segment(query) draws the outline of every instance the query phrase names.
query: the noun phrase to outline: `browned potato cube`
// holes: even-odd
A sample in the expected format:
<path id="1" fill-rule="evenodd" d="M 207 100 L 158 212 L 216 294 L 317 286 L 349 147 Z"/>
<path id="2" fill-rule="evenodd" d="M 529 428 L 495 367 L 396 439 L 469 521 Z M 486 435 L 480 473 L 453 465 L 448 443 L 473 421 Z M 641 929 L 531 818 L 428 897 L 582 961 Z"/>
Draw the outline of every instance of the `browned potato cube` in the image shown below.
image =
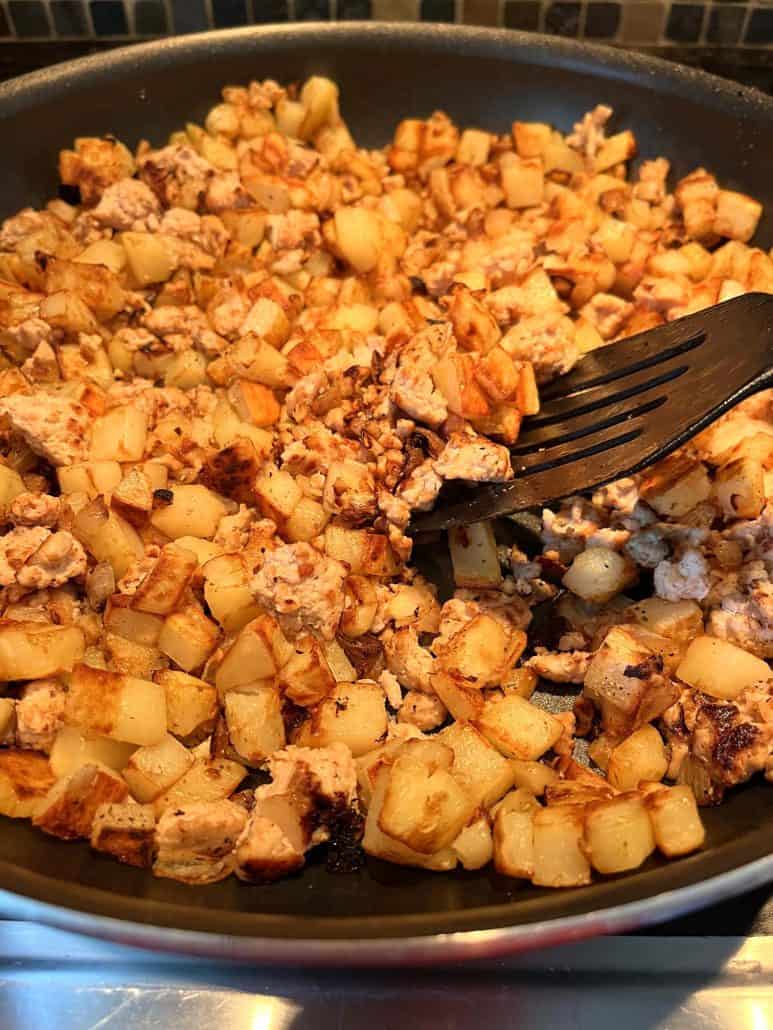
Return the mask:
<path id="1" fill-rule="evenodd" d="M 266 686 L 248 692 L 230 691 L 224 697 L 225 721 L 231 745 L 239 758 L 247 765 L 258 766 L 276 750 L 285 745 L 285 728 L 282 716 L 280 693 L 274 687 Z"/>
<path id="2" fill-rule="evenodd" d="M 761 463 L 749 458 L 740 458 L 724 465 L 717 470 L 714 482 L 714 493 L 726 517 L 736 519 L 755 519 L 760 515 L 766 499 L 764 469 Z"/>
<path id="3" fill-rule="evenodd" d="M 258 616 L 244 627 L 222 660 L 215 675 L 215 682 L 220 694 L 256 680 L 262 680 L 274 677 L 293 653 L 277 622 L 272 616 L 266 614 Z"/>
<path id="4" fill-rule="evenodd" d="M 557 783 L 559 779 L 558 773 L 548 765 L 535 761 L 530 761 L 511 759 L 510 763 L 512 771 L 513 783 L 516 787 L 524 789 L 536 796 L 541 796 L 547 787 Z"/>
<path id="5" fill-rule="evenodd" d="M 503 875 L 515 878 L 531 879 L 534 874 L 534 810 L 522 811 L 503 807 L 497 812 L 494 824 L 494 865 L 497 871 Z"/>
<path id="6" fill-rule="evenodd" d="M 705 838 L 705 832 L 692 790 L 687 786 L 680 785 L 669 788 L 662 788 L 647 795 L 644 803 L 651 819 L 656 844 L 659 850 L 669 858 L 675 858 L 689 853 L 703 846 Z"/>
<path id="7" fill-rule="evenodd" d="M 129 523 L 135 526 L 141 526 L 147 523 L 153 507 L 153 488 L 147 476 L 137 468 L 132 468 L 112 492 L 110 503 L 112 508 Z"/>
<path id="8" fill-rule="evenodd" d="M 561 735 L 562 725 L 553 715 L 537 707 L 518 695 L 508 694 L 501 698 L 493 698 L 486 701 L 481 715 L 473 720 L 473 724 L 504 756 L 524 760 L 535 760 L 551 748 Z"/>
<path id="9" fill-rule="evenodd" d="M 304 707 L 310 707 L 320 702 L 334 689 L 336 681 L 322 646 L 318 640 L 308 633 L 294 640 L 292 653 L 280 672 L 278 682 L 279 690 L 295 704 Z"/>
<path id="10" fill-rule="evenodd" d="M 205 562 L 202 568 L 204 579 L 204 596 L 210 611 L 226 632 L 237 632 L 260 614 L 260 608 L 255 601 L 249 587 L 249 575 L 245 559 L 241 554 L 219 554 Z"/>
<path id="11" fill-rule="evenodd" d="M 0 680 L 6 681 L 39 679 L 69 671 L 84 656 L 85 642 L 82 630 L 74 625 L 50 625 L 44 622 L 30 622 L 0 619 Z"/>
<path id="12" fill-rule="evenodd" d="M 625 795 L 590 805 L 586 817 L 586 838 L 591 864 L 599 873 L 614 874 L 638 868 L 655 849 L 655 840 L 649 815 L 642 799 L 637 796 Z"/>
<path id="13" fill-rule="evenodd" d="M 354 757 L 358 757 L 375 748 L 383 740 L 387 730 L 387 716 L 384 693 L 377 684 L 366 681 L 352 683 L 339 683 L 324 700 L 309 710 L 310 716 L 297 730 L 292 741 L 299 746 L 324 747 L 336 742 L 345 743 L 350 749 Z"/>
<path id="14" fill-rule="evenodd" d="M 155 826 L 155 817 L 151 806 L 126 803 L 105 803 L 98 808 L 93 819 L 90 840 L 91 847 L 95 850 L 107 854 L 123 863 L 143 868 L 149 868 L 153 861 Z"/>
<path id="15" fill-rule="evenodd" d="M 199 743 L 212 732 L 217 714 L 217 691 L 215 687 L 206 682 L 181 671 L 171 670 L 163 670 L 155 675 L 155 680 L 165 689 L 168 731 L 188 745 L 193 746 Z"/>
<path id="16" fill-rule="evenodd" d="M 167 616 L 158 639 L 158 648 L 185 671 L 190 672 L 200 668 L 216 647 L 220 638 L 220 631 L 216 624 L 206 617 L 201 608 L 196 604 L 190 604 Z"/>
<path id="17" fill-rule="evenodd" d="M 193 763 L 195 757 L 175 737 L 167 734 L 161 742 L 155 745 L 138 748 L 132 755 L 122 774 L 134 798 L 143 803 L 152 801 L 167 790 L 185 774 Z"/>
<path id="18" fill-rule="evenodd" d="M 163 688 L 157 683 L 99 669 L 81 663 L 73 671 L 65 705 L 65 721 L 92 736 L 103 736 L 133 744 L 144 746 L 160 743 L 166 734 L 166 702 Z"/>
<path id="19" fill-rule="evenodd" d="M 166 667 L 168 663 L 166 659 L 157 648 L 145 646 L 111 633 L 105 633 L 103 642 L 105 655 L 108 660 L 109 668 L 113 671 L 133 676 L 142 679 L 151 680 L 156 672 Z"/>
<path id="20" fill-rule="evenodd" d="M 89 763 L 66 778 L 57 782 L 51 789 L 37 811 L 33 820 L 35 825 L 49 834 L 66 839 L 89 837 L 95 815 L 100 806 L 106 803 L 124 801 L 128 793 L 127 786 L 120 776 L 106 767 Z"/>
<path id="21" fill-rule="evenodd" d="M 167 615 L 175 610 L 182 601 L 191 579 L 198 566 L 197 557 L 192 553 L 172 543 L 163 548 L 156 563 L 137 589 L 133 597 L 133 607 L 137 610 L 159 615 Z"/>
<path id="22" fill-rule="evenodd" d="M 553 887 L 570 887 L 587 885 L 591 880 L 591 872 L 584 845 L 584 812 L 581 806 L 558 806 L 541 809 L 535 813 L 533 824 L 534 842 L 534 870 L 531 883 L 538 886 Z"/>
<path id="23" fill-rule="evenodd" d="M 708 499 L 711 493 L 711 485 L 705 465 L 677 453 L 659 463 L 645 474 L 640 487 L 640 496 L 659 514 L 667 517 L 678 518 L 686 514 L 698 504 Z"/>
<path id="24" fill-rule="evenodd" d="M 526 634 L 521 631 L 513 632 L 499 619 L 485 613 L 477 616 L 463 626 L 438 653 L 439 664 L 456 679 L 461 679 L 467 686 L 482 688 L 501 684 L 506 678 L 512 666 L 523 651 L 527 641 Z"/>
<path id="25" fill-rule="evenodd" d="M 466 723 L 454 722 L 435 737 L 454 752 L 453 774 L 468 795 L 479 805 L 488 807 L 505 794 L 515 781 L 514 763 L 503 757 L 476 728 Z"/>
<path id="26" fill-rule="evenodd" d="M 665 774 L 669 764 L 662 738 L 654 726 L 646 725 L 637 730 L 611 751 L 607 772 L 609 782 L 619 790 L 634 790 L 641 781 L 660 781 Z"/>
<path id="27" fill-rule="evenodd" d="M 437 695 L 456 720 L 467 721 L 473 721 L 482 715 L 485 702 L 485 698 L 480 690 L 466 685 L 463 680 L 439 670 L 432 678 L 432 686 Z"/>
<path id="28" fill-rule="evenodd" d="M 243 765 L 225 758 L 201 758 L 196 759 L 187 772 L 167 791 L 154 800 L 153 807 L 157 818 L 167 809 L 200 802 L 214 801 L 230 797 L 241 783 L 247 771 Z"/>
<path id="29" fill-rule="evenodd" d="M 0 750 L 0 815 L 12 818 L 32 818 L 40 808 L 55 780 L 48 757 L 35 751 Z"/>

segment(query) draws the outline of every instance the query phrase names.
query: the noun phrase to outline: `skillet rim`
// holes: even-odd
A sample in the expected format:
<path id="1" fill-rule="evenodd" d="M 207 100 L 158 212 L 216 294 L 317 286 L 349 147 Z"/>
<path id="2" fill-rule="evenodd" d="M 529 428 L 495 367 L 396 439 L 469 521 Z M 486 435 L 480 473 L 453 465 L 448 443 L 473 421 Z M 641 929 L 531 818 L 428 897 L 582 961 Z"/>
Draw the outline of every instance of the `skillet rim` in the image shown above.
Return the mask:
<path id="1" fill-rule="evenodd" d="M 720 866 L 710 878 L 573 915 L 507 926 L 511 903 L 425 916 L 393 916 L 369 921 L 397 928 L 390 936 L 343 937 L 340 931 L 349 920 L 329 920 L 339 926 L 337 934 L 325 933 L 321 920 L 295 915 L 248 917 L 266 933 L 266 922 L 275 924 L 263 937 L 238 929 L 216 934 L 190 928 L 192 920 L 179 917 L 193 906 L 154 903 L 40 875 L 6 861 L 0 861 L 0 895 L 5 911 L 55 926 L 136 945 L 224 957 L 310 964 L 410 964 L 492 956 L 654 923 L 773 880 L 773 855 L 764 853 L 764 833 L 759 830 L 726 847 L 736 858 L 705 852 Z M 66 101 L 71 86 L 93 87 L 117 70 L 152 70 L 169 60 L 205 58 L 207 54 L 241 52 L 255 43 L 285 51 L 300 39 L 327 41 L 345 48 L 396 44 L 426 53 L 505 58 L 516 54 L 521 64 L 558 67 L 577 72 L 590 71 L 599 78 L 656 86 L 658 95 L 697 96 L 739 117 L 753 113 L 773 124 L 773 99 L 754 89 L 658 58 L 596 44 L 507 30 L 414 23 L 340 22 L 253 27 L 169 38 L 121 48 L 42 69 L 0 85 L 0 114 L 20 113 L 53 93 Z M 141 922 L 108 914 L 106 910 L 123 912 L 137 903 L 144 910 L 165 909 L 164 922 Z M 212 919 L 227 924 L 232 912 L 209 912 Z M 477 922 L 488 927 L 459 929 L 459 924 Z M 586 893 L 592 906 L 599 892 L 590 887 Z M 55 904 L 57 894 L 66 898 L 68 907 Z M 429 929 L 416 931 L 422 920 Z"/>

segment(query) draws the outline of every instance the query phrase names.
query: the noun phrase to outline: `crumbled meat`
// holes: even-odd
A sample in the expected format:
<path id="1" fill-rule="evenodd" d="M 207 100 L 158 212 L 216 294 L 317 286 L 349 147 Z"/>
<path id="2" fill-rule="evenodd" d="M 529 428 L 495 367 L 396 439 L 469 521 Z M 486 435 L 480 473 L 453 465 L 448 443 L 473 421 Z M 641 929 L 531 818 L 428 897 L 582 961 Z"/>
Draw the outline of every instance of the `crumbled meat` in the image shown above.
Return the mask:
<path id="1" fill-rule="evenodd" d="M 230 800 L 190 803 L 183 807 L 166 809 L 156 827 L 156 857 L 153 869 L 157 876 L 166 877 L 192 884 L 207 884 L 223 879 L 231 873 L 236 862 L 235 849 L 247 822 L 247 814 L 243 808 Z"/>
<path id="2" fill-rule="evenodd" d="M 160 207 L 157 197 L 145 183 L 139 180 L 127 178 L 107 187 L 100 198 L 99 202 L 90 214 L 100 225 L 120 230 L 148 231 L 157 226 Z"/>
<path id="3" fill-rule="evenodd" d="M 388 671 L 394 675 L 403 687 L 413 690 L 428 693 L 432 692 L 431 680 L 434 670 L 434 658 L 428 650 L 420 646 L 416 630 L 411 626 L 406 626 L 383 638 L 384 648 Z"/>
<path id="4" fill-rule="evenodd" d="M 709 572 L 706 560 L 700 552 L 694 549 L 689 548 L 684 550 L 680 558 L 670 561 L 665 560 L 658 563 L 654 571 L 655 594 L 665 600 L 674 601 L 689 599 L 701 600 L 708 594 L 710 587 Z"/>
<path id="5" fill-rule="evenodd" d="M 16 707 L 16 741 L 19 747 L 46 752 L 50 752 L 56 736 L 64 721 L 64 715 L 66 692 L 62 684 L 55 680 L 41 680 L 29 683 L 24 689 Z"/>
<path id="6" fill-rule="evenodd" d="M 318 632 L 327 640 L 334 638 L 342 612 L 344 600 L 343 585 L 347 575 L 347 566 L 336 560 L 322 556 L 306 543 L 297 543 L 279 547 L 268 555 L 263 565 L 251 581 L 251 589 L 257 600 L 277 614 L 283 626 L 294 634 L 305 628 Z"/>
<path id="7" fill-rule="evenodd" d="M 580 122 L 575 123 L 572 133 L 566 137 L 566 142 L 571 146 L 581 151 L 588 158 L 594 158 L 606 138 L 605 127 L 613 113 L 613 109 L 607 105 L 599 104 L 593 110 L 586 113 Z"/>
<path id="8" fill-rule="evenodd" d="M 139 172 L 141 180 L 147 184 L 164 206 L 187 208 L 195 211 L 199 206 L 207 190 L 210 179 L 217 173 L 215 167 L 198 155 L 192 147 L 185 145 L 171 145 L 156 151 L 151 151 L 139 161 Z"/>
<path id="9" fill-rule="evenodd" d="M 568 652 L 541 652 L 535 655 L 526 662 L 527 667 L 537 673 L 540 677 L 556 683 L 583 683 L 591 656 L 589 652 L 582 650 L 575 650 Z"/>
<path id="10" fill-rule="evenodd" d="M 59 518 L 61 502 L 59 498 L 44 494 L 24 492 L 15 497 L 9 506 L 8 515 L 9 520 L 16 526 L 25 527 L 40 526 L 50 528 L 54 526 Z"/>
<path id="11" fill-rule="evenodd" d="M 481 482 L 504 482 L 512 477 L 512 469 L 508 449 L 483 437 L 475 437 L 455 432 L 450 437 L 443 451 L 434 466 L 435 473 L 443 479 L 462 479 Z"/>
<path id="12" fill-rule="evenodd" d="M 437 728 L 443 724 L 448 715 L 447 709 L 437 697 L 418 690 L 409 690 L 405 696 L 397 717 L 399 722 L 413 725 L 423 732 L 428 732 Z"/>
<path id="13" fill-rule="evenodd" d="M 86 408 L 76 402 L 65 397 L 37 392 L 29 394 L 17 394 L 0 399 L 0 413 L 8 418 L 13 429 L 19 432 L 33 451 L 47 459 L 55 466 L 65 466 L 86 459 L 90 415 Z"/>

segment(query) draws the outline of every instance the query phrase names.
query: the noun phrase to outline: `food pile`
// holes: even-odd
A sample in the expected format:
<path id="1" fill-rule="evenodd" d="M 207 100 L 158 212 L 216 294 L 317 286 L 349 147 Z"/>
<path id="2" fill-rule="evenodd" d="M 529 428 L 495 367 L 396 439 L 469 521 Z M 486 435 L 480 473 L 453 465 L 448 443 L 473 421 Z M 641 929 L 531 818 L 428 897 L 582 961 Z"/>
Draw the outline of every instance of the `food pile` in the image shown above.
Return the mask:
<path id="1" fill-rule="evenodd" d="M 360 853 L 433 870 L 484 867 L 543 886 L 576 886 L 639 866 L 655 850 L 676 857 L 700 847 L 705 836 L 696 804 L 714 804 L 728 788 L 772 767 L 773 697 L 768 661 L 773 655 L 773 410 L 767 393 L 745 403 L 657 468 L 541 513 L 542 554 L 527 555 L 483 523 L 448 534 L 457 591 L 444 602 L 411 564 L 411 512 L 429 510 L 447 481 L 502 482 L 512 476 L 509 451 L 523 418 L 539 411 L 539 388 L 596 348 L 746 291 L 773 291 L 773 259 L 750 245 L 761 207 L 699 168 L 669 188 L 662 156 L 629 170 L 637 146 L 631 131 L 606 132 L 611 110 L 600 105 L 564 136 L 547 125 L 516 121 L 506 135 L 457 128 L 444 113 L 402 121 L 385 150 L 359 150 L 340 115 L 336 85 L 316 76 L 287 90 L 271 80 L 227 89 L 202 126 L 189 124 L 158 149 L 143 141 L 134 153 L 112 137 L 79 139 L 59 158 L 62 198 L 8 218 L 0 230 L 0 605 L 0 812 L 163 876 L 199 885 L 229 876 L 263 883 L 303 867 L 309 849 L 326 843 L 331 868 L 351 868 Z M 578 685 L 575 709 L 555 715 L 529 700 L 541 680 Z M 529 638 L 535 606 L 553 605 L 554 640 Z M 595 771 L 576 761 L 576 739 L 585 737 Z"/>

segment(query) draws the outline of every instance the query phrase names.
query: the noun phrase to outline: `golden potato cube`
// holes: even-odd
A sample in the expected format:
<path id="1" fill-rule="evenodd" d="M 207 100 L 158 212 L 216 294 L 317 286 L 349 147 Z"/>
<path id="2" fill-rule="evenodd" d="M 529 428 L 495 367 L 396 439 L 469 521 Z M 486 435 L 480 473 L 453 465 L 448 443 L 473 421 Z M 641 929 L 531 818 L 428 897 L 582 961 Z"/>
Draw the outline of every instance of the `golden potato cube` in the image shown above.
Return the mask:
<path id="1" fill-rule="evenodd" d="M 282 657 L 291 654 L 291 650 L 276 620 L 271 616 L 265 614 L 259 616 L 244 627 L 222 660 L 215 674 L 215 682 L 221 697 L 227 691 L 253 681 L 274 677 L 283 664 Z"/>
<path id="2" fill-rule="evenodd" d="M 255 505 L 255 482 L 263 463 L 252 441 L 244 438 L 237 438 L 227 446 L 207 458 L 201 470 L 199 477 L 202 483 L 209 488 L 240 503 Z"/>
<path id="3" fill-rule="evenodd" d="M 372 271 L 376 266 L 384 241 L 384 230 L 381 216 L 375 211 L 361 207 L 340 206 L 336 210 L 334 216 L 335 242 L 342 258 L 360 274 Z"/>
<path id="4" fill-rule="evenodd" d="M 457 587 L 477 589 L 494 588 L 501 584 L 502 578 L 493 526 L 492 522 L 481 522 L 449 530 L 448 536 L 455 583 Z"/>
<path id="5" fill-rule="evenodd" d="M 32 818 L 40 808 L 55 781 L 55 776 L 46 756 L 37 752 L 8 749 L 2 749 L 0 753 L 0 815 L 12 818 Z"/>
<path id="6" fill-rule="evenodd" d="M 532 123 L 515 121 L 512 126 L 513 137 L 518 154 L 524 158 L 532 158 L 541 156 L 551 139 L 552 130 L 548 124 L 542 123 Z"/>
<path id="7" fill-rule="evenodd" d="M 665 747 L 658 731 L 651 724 L 641 727 L 613 749 L 609 758 L 607 773 L 610 784 L 620 790 L 634 790 L 641 781 L 660 781 L 666 774 L 668 763 Z"/>
<path id="8" fill-rule="evenodd" d="M 497 812 L 494 824 L 493 855 L 495 869 L 501 874 L 512 878 L 531 879 L 534 874 L 534 811 L 529 810 L 523 811 L 503 807 Z"/>
<path id="9" fill-rule="evenodd" d="M 65 725 L 58 732 L 51 749 L 49 758 L 51 769 L 57 780 L 68 776 L 82 766 L 93 763 L 120 772 L 126 765 L 137 746 L 105 737 L 86 735 L 77 726 Z"/>
<path id="10" fill-rule="evenodd" d="M 633 133 L 628 129 L 604 139 L 593 161 L 594 172 L 603 172 L 634 157 L 637 152 L 637 145 Z"/>
<path id="11" fill-rule="evenodd" d="M 298 502 L 293 511 L 284 524 L 284 535 L 289 542 L 307 542 L 322 534 L 330 518 L 322 504 L 312 498 L 303 496 Z"/>
<path id="12" fill-rule="evenodd" d="M 140 805 L 127 802 L 102 804 L 96 811 L 92 824 L 90 842 L 92 849 L 107 854 L 123 863 L 142 868 L 150 867 L 153 859 L 155 830 L 155 819 L 152 807 L 148 805 Z"/>
<path id="13" fill-rule="evenodd" d="M 255 483 L 255 491 L 257 496 L 259 509 L 264 516 L 272 519 L 279 524 L 290 517 L 303 496 L 302 492 L 295 480 L 289 473 L 268 465 L 258 477 Z"/>
<path id="14" fill-rule="evenodd" d="M 212 615 L 227 633 L 237 632 L 260 615 L 260 608 L 255 601 L 249 587 L 248 573 L 243 556 L 237 554 L 223 554 L 206 561 L 202 568 L 204 579 L 204 596 Z"/>
<path id="15" fill-rule="evenodd" d="M 100 806 L 106 803 L 123 802 L 128 794 L 127 786 L 121 777 L 111 769 L 94 764 L 87 764 L 64 779 L 59 781 L 51 788 L 35 814 L 33 824 L 45 832 L 63 839 L 74 839 L 90 836 L 93 820 Z"/>
<path id="16" fill-rule="evenodd" d="M 517 695 L 511 694 L 486 700 L 481 715 L 471 722 L 504 756 L 524 760 L 536 760 L 556 743 L 562 731 L 562 724 L 554 716 Z"/>
<path id="17" fill-rule="evenodd" d="M 108 601 L 104 617 L 104 624 L 105 630 L 144 646 L 155 646 L 158 640 L 164 620 L 160 617 L 131 609 L 132 595 L 120 595 L 114 594 Z"/>
<path id="18" fill-rule="evenodd" d="M 106 632 L 103 639 L 104 653 L 111 670 L 149 680 L 153 678 L 154 673 L 169 664 L 157 648 L 135 643 L 118 635 Z"/>
<path id="19" fill-rule="evenodd" d="M 318 640 L 309 634 L 304 634 L 293 641 L 293 650 L 290 657 L 281 670 L 278 681 L 278 689 L 295 704 L 302 707 L 310 707 L 320 702 L 334 689 L 337 680 L 332 671 L 322 646 Z"/>
<path id="20" fill-rule="evenodd" d="M 567 887 L 582 886 L 591 882 L 591 871 L 584 845 L 584 813 L 581 807 L 571 806 L 557 806 L 541 809 L 535 813 L 533 822 L 534 846 L 534 871 L 532 875 L 532 883 L 537 886 L 554 887 Z"/>
<path id="21" fill-rule="evenodd" d="M 164 739 L 166 732 L 166 702 L 163 688 L 156 683 L 80 664 L 74 668 L 65 705 L 65 723 L 79 727 L 88 734 L 107 737 L 141 746 L 157 744 Z"/>
<path id="22" fill-rule="evenodd" d="M 158 648 L 186 672 L 192 672 L 201 667 L 217 646 L 220 638 L 220 631 L 216 624 L 206 617 L 198 604 L 190 604 L 166 617 L 157 644 Z"/>
<path id="23" fill-rule="evenodd" d="M 388 721 L 383 690 L 376 684 L 366 681 L 352 683 L 338 683 L 326 698 L 310 710 L 310 717 L 298 727 L 292 742 L 300 746 L 323 747 L 338 742 L 346 744 L 355 758 L 365 754 L 379 745 L 386 734 Z"/>
<path id="24" fill-rule="evenodd" d="M 92 461 L 101 461 L 112 460 L 120 462 L 132 462 L 141 460 L 144 452 L 147 433 L 147 415 L 140 407 L 123 406 L 114 408 L 95 420 L 92 430 L 90 457 Z"/>
<path id="25" fill-rule="evenodd" d="M 503 757 L 476 728 L 466 723 L 457 721 L 441 731 L 435 738 L 450 748 L 454 754 L 453 775 L 478 806 L 489 807 L 507 792 L 515 781 L 514 763 Z"/>
<path id="26" fill-rule="evenodd" d="M 692 789 L 685 785 L 679 785 L 668 788 L 662 788 L 648 794 L 645 799 L 644 803 L 651 820 L 656 844 L 659 850 L 669 858 L 680 857 L 702 847 L 705 840 L 705 832 Z"/>
<path id="27" fill-rule="evenodd" d="M 228 513 L 227 505 L 220 497 L 203 485 L 197 484 L 175 484 L 171 491 L 173 499 L 154 510 L 151 517 L 151 525 L 173 540 L 188 535 L 205 539 L 210 539 L 214 536 L 221 518 Z"/>
<path id="28" fill-rule="evenodd" d="M 418 867 L 438 871 L 449 871 L 457 866 L 457 856 L 452 848 L 444 848 L 433 854 L 429 855 L 414 850 L 384 833 L 380 826 L 381 813 L 390 777 L 390 768 L 382 768 L 377 774 L 367 815 L 362 845 L 365 853 L 396 864 Z"/>
<path id="29" fill-rule="evenodd" d="M 141 747 L 134 751 L 122 773 L 132 795 L 138 801 L 144 803 L 152 801 L 162 793 L 167 790 L 185 774 L 193 763 L 195 757 L 175 737 L 167 734 L 160 743 L 151 746 Z"/>
<path id="30" fill-rule="evenodd" d="M 703 614 L 699 605 L 693 600 L 667 601 L 657 597 L 652 597 L 632 605 L 627 611 L 638 623 L 655 633 L 685 643 L 703 632 Z"/>
<path id="31" fill-rule="evenodd" d="M 163 670 L 155 674 L 155 680 L 163 687 L 166 699 L 168 731 L 190 746 L 197 744 L 212 732 L 217 714 L 217 692 L 214 686 L 184 672 L 173 670 Z"/>
<path id="32" fill-rule="evenodd" d="M 107 510 L 102 497 L 97 497 L 77 512 L 72 527 L 72 533 L 97 561 L 106 561 L 110 563 L 117 578 L 122 577 L 135 560 L 144 556 L 145 550 L 143 541 L 132 526 L 115 512 Z"/>
<path id="33" fill-rule="evenodd" d="M 492 138 L 490 133 L 475 129 L 466 129 L 461 133 L 456 155 L 456 161 L 461 164 L 470 165 L 474 167 L 485 165 L 488 161 Z"/>
<path id="34" fill-rule="evenodd" d="M 243 779 L 247 771 L 245 767 L 237 762 L 224 758 L 216 758 L 198 757 L 185 774 L 167 791 L 154 800 L 153 805 L 154 813 L 158 819 L 168 809 L 174 809 L 194 803 L 221 800 L 232 795 Z"/>
<path id="35" fill-rule="evenodd" d="M 244 379 L 237 379 L 228 390 L 228 398 L 239 418 L 248 423 L 260 427 L 266 427 L 276 423 L 280 413 L 280 406 L 272 390 L 267 386 Z"/>
<path id="36" fill-rule="evenodd" d="M 464 869 L 475 870 L 482 868 L 490 862 L 493 856 L 493 841 L 492 830 L 486 817 L 480 815 L 465 827 L 453 842 L 452 847 Z"/>
<path id="37" fill-rule="evenodd" d="M 440 670 L 432 676 L 431 683 L 434 691 L 456 720 L 473 721 L 482 715 L 485 703 L 485 698 L 479 689 L 470 687 L 457 677 Z"/>
<path id="38" fill-rule="evenodd" d="M 528 791 L 535 796 L 540 796 L 545 792 L 546 788 L 555 784 L 560 780 L 557 772 L 549 766 L 536 761 L 531 761 L 512 759 L 510 761 L 513 783 L 517 787 Z"/>
<path id="39" fill-rule="evenodd" d="M 325 551 L 328 556 L 348 564 L 351 573 L 383 578 L 393 576 L 397 571 L 397 564 L 387 536 L 362 529 L 353 529 L 337 525 L 328 525 L 324 531 Z"/>
<path id="40" fill-rule="evenodd" d="M 151 571 L 140 584 L 133 596 L 132 606 L 139 611 L 160 615 L 167 615 L 175 610 L 180 604 L 187 590 L 194 573 L 198 567 L 198 561 L 195 554 L 171 543 L 164 547 Z"/>
<path id="41" fill-rule="evenodd" d="M 505 204 L 512 209 L 533 207 L 542 203 L 544 194 L 544 172 L 541 158 L 523 158 L 510 152 L 502 155 L 500 162 L 501 185 L 505 195 Z"/>
<path id="42" fill-rule="evenodd" d="M 283 747 L 286 742 L 280 695 L 277 689 L 271 686 L 265 686 L 247 693 L 229 690 L 224 699 L 224 709 L 226 725 L 231 745 L 240 759 L 250 766 L 259 766 L 276 750 Z"/>
<path id="43" fill-rule="evenodd" d="M 754 519 L 759 516 L 765 504 L 766 499 L 764 469 L 761 463 L 750 458 L 738 458 L 719 468 L 716 473 L 714 483 L 714 493 L 726 517 L 736 519 Z"/>
<path id="44" fill-rule="evenodd" d="M 746 687 L 768 680 L 771 674 L 766 662 L 735 645 L 715 637 L 699 636 L 692 641 L 676 671 L 677 677 L 690 686 L 723 700 L 734 700 Z"/>
<path id="45" fill-rule="evenodd" d="M 447 671 L 456 679 L 462 679 L 467 686 L 482 688 L 501 684 L 524 649 L 527 641 L 526 634 L 521 631 L 510 631 L 499 618 L 483 613 L 472 619 L 453 635 L 446 645 L 438 650 L 438 660 L 441 667 Z"/>
<path id="46" fill-rule="evenodd" d="M 111 496 L 110 505 L 121 517 L 134 526 L 141 526 L 146 523 L 153 506 L 153 488 L 149 479 L 139 468 L 132 468 L 116 487 Z"/>
<path id="47" fill-rule="evenodd" d="M 585 832 L 591 864 L 598 872 L 610 875 L 638 868 L 655 849 L 655 840 L 651 821 L 644 803 L 640 797 L 626 795 L 591 805 L 587 811 Z"/>
<path id="48" fill-rule="evenodd" d="M 46 623 L 19 621 L 5 619 L 0 621 L 0 680 L 6 681 L 39 679 L 71 671 L 77 662 L 82 659 L 85 649 L 85 640 L 82 630 L 74 625 L 50 625 Z"/>
<path id="49" fill-rule="evenodd" d="M 735 191 L 720 189 L 717 195 L 716 209 L 712 229 L 717 235 L 726 237 L 746 243 L 751 239 L 756 231 L 762 212 L 762 204 L 747 195 Z"/>
<path id="50" fill-rule="evenodd" d="M 698 504 L 708 499 L 711 494 L 711 485 L 705 465 L 678 454 L 665 459 L 645 474 L 640 489 L 640 495 L 658 514 L 669 517 L 678 518 L 686 514 Z"/>
<path id="51" fill-rule="evenodd" d="M 141 288 L 151 284 L 165 282 L 170 278 L 177 266 L 177 261 L 172 247 L 160 234 L 145 232 L 123 232 L 120 238 L 125 250 L 127 262 L 132 275 Z"/>
<path id="52" fill-rule="evenodd" d="M 604 604 L 620 593 L 635 581 L 637 574 L 636 564 L 629 558 L 605 547 L 589 547 L 574 558 L 562 581 L 564 586 L 583 600 L 598 604 Z"/>

